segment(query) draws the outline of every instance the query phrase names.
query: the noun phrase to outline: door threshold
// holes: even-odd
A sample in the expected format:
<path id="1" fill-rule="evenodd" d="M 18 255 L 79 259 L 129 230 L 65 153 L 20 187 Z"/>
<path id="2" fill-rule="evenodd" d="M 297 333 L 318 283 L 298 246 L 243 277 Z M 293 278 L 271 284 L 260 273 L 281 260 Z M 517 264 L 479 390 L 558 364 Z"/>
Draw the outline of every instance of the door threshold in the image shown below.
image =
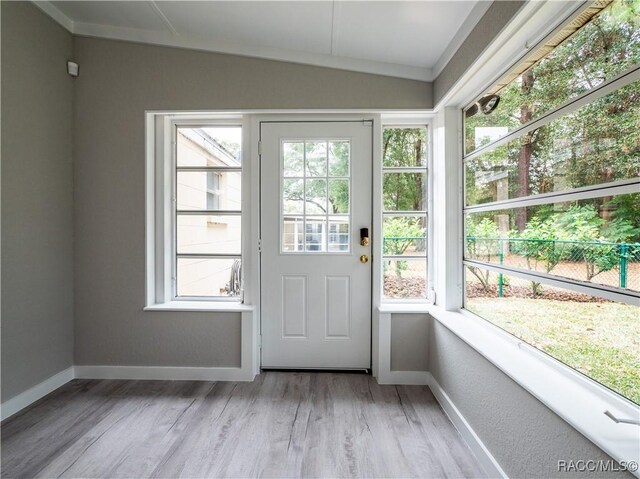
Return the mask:
<path id="1" fill-rule="evenodd" d="M 260 371 L 271 372 L 304 372 L 333 373 L 356 374 L 371 375 L 371 369 L 365 368 L 293 368 L 271 367 L 262 367 Z"/>

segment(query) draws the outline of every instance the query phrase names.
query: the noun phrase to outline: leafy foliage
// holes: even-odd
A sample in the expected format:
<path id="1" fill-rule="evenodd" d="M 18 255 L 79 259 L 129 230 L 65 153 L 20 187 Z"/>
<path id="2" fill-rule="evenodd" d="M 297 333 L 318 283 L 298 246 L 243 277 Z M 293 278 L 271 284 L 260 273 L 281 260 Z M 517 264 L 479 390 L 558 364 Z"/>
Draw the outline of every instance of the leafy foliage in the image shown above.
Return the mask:
<path id="1" fill-rule="evenodd" d="M 423 241 L 425 233 L 425 228 L 421 218 L 401 217 L 391 217 L 384 220 L 384 240 L 383 253 L 386 255 L 403 255 L 410 247 L 414 246 L 424 248 Z M 401 277 L 403 271 L 407 269 L 407 261 L 397 260 L 395 266 L 397 276 Z"/>
<path id="2" fill-rule="evenodd" d="M 586 270 L 586 280 L 589 281 L 600 273 L 614 269 L 620 264 L 622 252 L 620 243 L 631 241 L 638 235 L 638 227 L 625 218 L 615 217 L 606 221 L 600 216 L 599 211 L 593 204 L 582 204 L 574 203 L 562 211 L 549 212 L 545 209 L 540 209 L 541 215 L 533 215 L 522 232 L 510 231 L 508 238 L 501 238 L 495 220 L 486 216 L 477 221 L 467 220 L 467 257 L 479 259 L 489 262 L 500 251 L 513 253 L 524 257 L 530 270 L 539 270 L 538 265 L 542 265 L 542 270 L 547 273 L 552 272 L 557 265 L 564 261 L 582 262 Z M 469 267 L 470 271 L 476 276 L 486 291 L 490 290 L 487 271 Z M 532 282 L 532 290 L 535 296 L 542 292 L 539 282 Z M 633 255 L 637 249 L 634 245 L 631 249 Z"/>
<path id="3" fill-rule="evenodd" d="M 617 90 L 573 112 L 547 124 L 517 139 L 467 162 L 466 182 L 467 204 L 474 204 L 603 183 L 640 176 L 640 81 Z M 501 98 L 498 108 L 489 115 L 477 114 L 465 120 L 466 152 L 470 151 L 535 119 L 610 79 L 640 62 L 640 0 L 615 0 L 612 4 L 562 44 L 499 92 Z M 631 221 L 638 216 L 640 205 L 624 204 L 617 217 Z M 523 231 L 529 218 L 523 209 L 515 224 L 518 231 Z M 596 206 L 603 207 L 608 200 L 601 199 Z"/>
<path id="4" fill-rule="evenodd" d="M 388 168 L 413 167 L 426 167 L 426 155 L 427 141 L 425 128 L 388 128 L 383 131 L 383 167 Z M 426 175 L 421 173 L 389 173 L 384 175 L 383 182 L 383 201 L 384 209 L 388 211 L 426 211 Z"/>
<path id="5" fill-rule="evenodd" d="M 384 220 L 384 255 L 401 255 L 405 253 L 410 246 L 415 245 L 417 240 L 424 239 L 425 229 L 422 223 L 419 219 L 408 217 L 391 217 Z"/>
<path id="6" fill-rule="evenodd" d="M 466 228 L 467 236 L 466 246 L 467 250 L 467 257 L 476 259 L 481 258 L 490 263 L 491 257 L 496 255 L 499 247 L 499 233 L 497 225 L 492 219 L 485 217 L 476 223 L 472 221 L 467 222 Z M 485 291 L 489 291 L 490 285 L 490 271 L 471 266 L 468 266 L 468 270 L 477 278 Z"/>

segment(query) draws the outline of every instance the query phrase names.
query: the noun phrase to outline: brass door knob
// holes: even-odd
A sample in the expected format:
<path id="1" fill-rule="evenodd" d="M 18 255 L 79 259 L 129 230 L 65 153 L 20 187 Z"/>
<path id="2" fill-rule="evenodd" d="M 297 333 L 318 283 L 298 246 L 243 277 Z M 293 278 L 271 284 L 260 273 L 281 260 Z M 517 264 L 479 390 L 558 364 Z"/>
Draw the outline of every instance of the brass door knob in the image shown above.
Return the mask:
<path id="1" fill-rule="evenodd" d="M 361 263 L 367 263 L 369 261 L 369 257 L 366 255 L 361 255 L 360 258 Z"/>

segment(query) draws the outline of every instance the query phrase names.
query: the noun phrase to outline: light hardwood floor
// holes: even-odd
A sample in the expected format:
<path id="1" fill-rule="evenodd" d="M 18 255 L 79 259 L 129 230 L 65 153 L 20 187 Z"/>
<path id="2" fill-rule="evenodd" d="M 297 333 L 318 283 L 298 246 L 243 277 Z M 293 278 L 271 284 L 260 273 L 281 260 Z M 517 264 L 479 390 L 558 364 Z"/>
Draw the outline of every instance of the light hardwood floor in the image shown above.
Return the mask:
<path id="1" fill-rule="evenodd" d="M 2 424 L 2 478 L 64 477 L 69 478 L 224 477 L 235 478 L 360 477 L 364 478 L 385 477 L 479 477 L 483 475 L 479 465 L 435 400 L 428 388 L 419 386 L 380 386 L 368 375 L 306 372 L 264 372 L 252 383 L 180 381 L 74 380 Z"/>

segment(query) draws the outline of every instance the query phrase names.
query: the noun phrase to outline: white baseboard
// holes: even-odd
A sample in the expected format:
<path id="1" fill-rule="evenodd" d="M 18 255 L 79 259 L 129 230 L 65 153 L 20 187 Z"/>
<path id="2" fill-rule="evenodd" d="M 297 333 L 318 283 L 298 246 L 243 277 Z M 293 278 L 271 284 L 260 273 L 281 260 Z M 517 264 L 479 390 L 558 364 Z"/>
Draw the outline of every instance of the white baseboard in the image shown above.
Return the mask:
<path id="1" fill-rule="evenodd" d="M 490 452 L 440 385 L 430 373 L 426 373 L 428 377 L 428 384 L 436 399 L 480 463 L 488 478 L 509 478 Z"/>
<path id="2" fill-rule="evenodd" d="M 112 379 L 135 380 L 193 380 L 216 381 L 252 381 L 255 376 L 253 372 L 243 368 L 223 367 L 170 367 L 148 366 L 104 366 L 84 365 L 75 367 L 75 377 L 82 379 Z"/>
<path id="3" fill-rule="evenodd" d="M 75 366 L 64 370 L 1 404 L 0 409 L 0 420 L 4 420 L 13 415 L 72 380 L 76 378 L 81 379 L 115 379 L 148 380 L 195 380 L 218 381 L 252 381 L 255 376 L 253 369 L 248 368 L 218 367 L 155 367 L 133 366 Z"/>
<path id="4" fill-rule="evenodd" d="M 74 368 L 71 367 L 56 374 L 27 390 L 8 400 L 1 404 L 0 409 L 0 419 L 4 420 L 30 405 L 41 398 L 74 379 Z"/>
<path id="5" fill-rule="evenodd" d="M 430 373 L 423 371 L 388 371 L 378 373 L 377 381 L 379 384 L 398 385 L 429 385 Z"/>

